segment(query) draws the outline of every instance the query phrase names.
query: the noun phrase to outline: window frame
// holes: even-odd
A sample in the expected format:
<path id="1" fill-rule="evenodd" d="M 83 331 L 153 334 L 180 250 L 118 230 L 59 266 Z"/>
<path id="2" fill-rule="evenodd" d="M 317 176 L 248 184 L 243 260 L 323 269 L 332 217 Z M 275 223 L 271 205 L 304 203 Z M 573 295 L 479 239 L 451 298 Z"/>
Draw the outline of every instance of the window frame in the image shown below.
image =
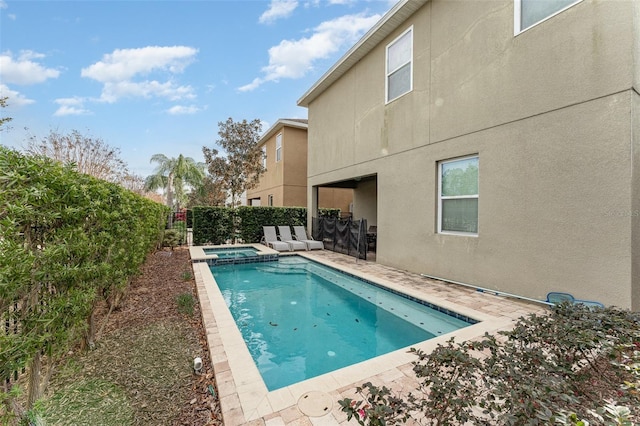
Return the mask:
<path id="1" fill-rule="evenodd" d="M 479 210 L 478 213 L 478 220 L 476 232 L 451 231 L 442 229 L 442 220 L 443 200 L 460 199 L 477 199 L 479 204 L 479 184 L 480 186 L 479 154 L 472 154 L 464 156 L 452 158 L 445 160 L 437 161 L 437 170 L 438 176 L 437 181 L 438 187 L 437 191 L 438 197 L 437 204 L 437 233 L 439 234 L 464 236 L 473 237 L 478 237 L 480 227 L 479 220 Z M 478 192 L 474 195 L 452 196 L 445 196 L 443 199 L 442 192 L 442 166 L 445 164 L 471 159 L 476 158 L 478 162 Z"/>
<path id="2" fill-rule="evenodd" d="M 413 91 L 413 39 L 414 41 L 413 24 L 404 31 L 386 46 L 385 51 L 385 104 L 388 104 Z M 389 69 L 389 50 L 403 38 L 407 33 L 411 33 L 410 44 L 410 49 L 409 60 L 403 63 L 391 71 Z M 389 77 L 409 63 L 409 87 L 407 91 L 400 94 L 391 99 L 389 97 Z"/>
<path id="3" fill-rule="evenodd" d="M 269 194 L 267 198 L 267 205 L 270 207 L 274 206 L 273 205 L 273 194 Z"/>
<path id="4" fill-rule="evenodd" d="M 282 157 L 282 133 L 278 133 L 276 136 L 276 147 L 275 151 L 276 163 L 281 161 Z"/>
<path id="5" fill-rule="evenodd" d="M 522 28 L 522 0 L 514 0 L 514 37 L 544 22 L 565 11 L 579 3 L 584 0 L 577 0 L 553 13 L 542 19 L 532 24 L 525 28 Z"/>
<path id="6" fill-rule="evenodd" d="M 263 146 L 261 150 L 262 152 L 262 165 L 264 170 L 268 169 L 267 168 L 267 151 L 266 146 Z"/>

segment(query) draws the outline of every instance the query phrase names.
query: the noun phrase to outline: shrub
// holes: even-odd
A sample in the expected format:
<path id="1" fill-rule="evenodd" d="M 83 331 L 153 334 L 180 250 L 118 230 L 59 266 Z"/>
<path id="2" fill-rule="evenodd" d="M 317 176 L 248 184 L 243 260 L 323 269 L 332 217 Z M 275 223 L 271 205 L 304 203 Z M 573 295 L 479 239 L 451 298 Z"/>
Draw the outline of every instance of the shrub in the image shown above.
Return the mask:
<path id="1" fill-rule="evenodd" d="M 640 364 L 640 314 L 614 308 L 594 309 L 579 305 L 562 304 L 553 308 L 549 315 L 531 315 L 520 319 L 510 331 L 499 332 L 499 337 L 487 335 L 477 341 L 455 343 L 452 339 L 429 354 L 413 350 L 418 357 L 413 370 L 420 382 L 416 392 L 403 397 L 367 383 L 356 390 L 364 400 L 345 399 L 339 402 L 350 419 L 354 418 L 362 425 L 394 424 L 419 415 L 429 424 L 490 424 L 509 425 L 586 424 L 584 419 L 610 424 L 627 424 L 628 419 L 640 415 L 640 396 L 637 391 L 640 379 L 637 372 Z"/>
<path id="2" fill-rule="evenodd" d="M 176 300 L 178 312 L 189 316 L 193 316 L 194 312 L 194 305 L 195 303 L 193 295 L 189 293 L 184 293 L 177 296 Z"/>
<path id="3" fill-rule="evenodd" d="M 184 270 L 181 274 L 181 279 L 184 281 L 188 281 L 192 279 L 193 277 L 192 273 L 188 270 Z"/>
<path id="4" fill-rule="evenodd" d="M 178 221 L 173 223 L 173 225 L 171 229 L 175 231 L 178 236 L 178 245 L 183 245 L 186 243 L 187 231 L 187 227 L 185 222 L 183 221 Z"/>
<path id="5" fill-rule="evenodd" d="M 164 231 L 163 241 L 162 243 L 163 247 L 170 247 L 172 251 L 175 247 L 180 245 L 181 238 L 179 232 L 174 229 L 168 229 Z"/>

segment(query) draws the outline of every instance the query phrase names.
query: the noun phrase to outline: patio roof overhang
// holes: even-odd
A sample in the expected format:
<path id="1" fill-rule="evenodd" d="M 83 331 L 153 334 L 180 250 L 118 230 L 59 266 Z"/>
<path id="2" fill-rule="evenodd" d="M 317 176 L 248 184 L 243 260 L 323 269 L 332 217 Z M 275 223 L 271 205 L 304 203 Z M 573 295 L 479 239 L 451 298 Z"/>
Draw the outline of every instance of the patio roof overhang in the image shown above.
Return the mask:
<path id="1" fill-rule="evenodd" d="M 377 175 L 368 175 L 366 176 L 362 176 L 344 180 L 318 185 L 319 187 L 328 188 L 348 188 L 353 189 L 357 188 L 360 183 L 369 181 L 377 179 Z"/>

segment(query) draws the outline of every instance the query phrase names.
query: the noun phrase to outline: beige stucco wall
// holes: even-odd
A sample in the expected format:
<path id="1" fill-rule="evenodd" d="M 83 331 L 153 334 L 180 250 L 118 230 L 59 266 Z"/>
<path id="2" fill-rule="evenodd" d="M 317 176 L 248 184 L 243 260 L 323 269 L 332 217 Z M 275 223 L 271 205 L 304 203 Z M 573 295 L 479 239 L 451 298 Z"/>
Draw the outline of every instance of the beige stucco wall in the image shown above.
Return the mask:
<path id="1" fill-rule="evenodd" d="M 567 291 L 578 297 L 628 307 L 640 308 L 640 284 L 638 256 L 639 219 L 632 214 L 639 206 L 638 159 L 638 95 L 630 89 L 638 79 L 637 62 L 638 6 L 630 1 L 584 1 L 557 16 L 514 37 L 513 32 L 513 1 L 456 2 L 435 0 L 428 3 L 327 90 L 309 104 L 309 186 L 377 174 L 377 261 L 404 269 L 541 299 L 550 291 Z M 437 161 L 470 154 L 480 155 L 479 228 L 478 237 L 437 234 Z M 414 90 L 386 106 L 384 102 L 384 65 L 386 44 L 413 24 L 414 33 Z"/>
<path id="2" fill-rule="evenodd" d="M 631 205 L 632 209 L 630 213 L 632 224 L 632 230 L 631 234 L 632 242 L 632 274 L 631 279 L 635 284 L 632 288 L 632 298 L 634 310 L 640 310 L 640 278 L 640 95 L 637 90 L 632 93 L 632 137 L 633 167 L 632 171 L 633 177 L 633 185 L 631 195 Z"/>
<path id="3" fill-rule="evenodd" d="M 358 183 L 357 187 L 354 191 L 353 206 L 353 215 L 354 219 L 367 219 L 367 226 L 377 226 L 378 222 L 377 209 L 378 205 L 377 200 L 377 183 L 376 179 L 368 179 Z"/>
<path id="4" fill-rule="evenodd" d="M 257 186 L 247 191 L 247 204 L 251 199 L 260 198 L 262 206 L 268 206 L 268 195 L 272 194 L 274 197 L 274 206 L 282 206 L 283 198 L 282 189 L 284 169 L 283 162 L 276 162 L 276 136 L 283 130 L 281 128 L 262 144 L 266 149 L 266 153 L 267 159 L 265 172 L 261 175 L 260 180 Z"/>
<path id="5" fill-rule="evenodd" d="M 631 214 L 632 226 L 632 281 L 635 285 L 631 289 L 634 310 L 640 310 L 640 275 L 640 1 L 633 1 L 633 33 L 634 37 L 632 53 L 634 62 L 633 69 L 632 114 L 631 116 L 632 124 L 633 179 L 632 196 L 632 210 Z"/>
<path id="6" fill-rule="evenodd" d="M 318 208 L 337 208 L 341 210 L 341 212 L 349 212 L 351 203 L 353 202 L 354 194 L 353 189 L 347 188 L 330 188 L 327 187 L 318 189 Z"/>
<path id="7" fill-rule="evenodd" d="M 262 206 L 268 206 L 268 196 L 273 194 L 273 206 L 306 206 L 307 197 L 306 193 L 307 151 L 307 130 L 284 125 L 279 129 L 268 139 L 262 145 L 266 147 L 267 155 L 267 163 L 266 170 L 261 177 L 258 185 L 247 192 L 247 203 L 251 203 L 251 199 L 260 198 Z M 282 145 L 281 160 L 276 163 L 276 138 L 278 134 L 282 134 Z"/>
<path id="8" fill-rule="evenodd" d="M 515 37 L 513 35 L 513 0 L 501 1 L 463 2 L 433 1 L 432 56 L 431 60 L 432 78 L 432 139 L 436 141 L 501 124 L 620 91 L 629 89 L 633 66 L 632 55 L 633 20 L 631 1 L 584 1 Z"/>
<path id="9" fill-rule="evenodd" d="M 636 93 L 640 93 L 640 1 L 633 1 L 632 4 L 633 36 L 633 44 L 632 53 L 633 61 L 633 86 Z"/>
<path id="10" fill-rule="evenodd" d="M 283 130 L 282 155 L 282 162 L 284 165 L 283 181 L 284 206 L 306 206 L 306 187 L 307 165 L 307 130 L 289 127 L 284 126 Z"/>

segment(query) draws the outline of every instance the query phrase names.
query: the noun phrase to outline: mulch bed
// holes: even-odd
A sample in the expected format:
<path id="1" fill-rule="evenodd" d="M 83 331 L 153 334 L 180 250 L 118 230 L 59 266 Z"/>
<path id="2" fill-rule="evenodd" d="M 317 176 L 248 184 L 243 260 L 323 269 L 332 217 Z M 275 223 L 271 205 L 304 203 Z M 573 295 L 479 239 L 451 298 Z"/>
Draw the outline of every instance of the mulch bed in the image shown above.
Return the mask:
<path id="1" fill-rule="evenodd" d="M 156 324 L 177 323 L 191 334 L 196 346 L 199 344 L 198 353 L 193 355 L 203 358 L 203 368 L 201 374 L 191 374 L 190 388 L 184 401 L 173 401 L 182 405 L 178 415 L 172 420 L 172 425 L 223 425 L 214 377 L 209 356 L 206 334 L 203 324 L 190 262 L 188 248 L 178 248 L 172 251 L 158 251 L 150 256 L 142 269 L 141 275 L 134 280 L 120 309 L 110 313 L 104 327 L 102 335 L 105 339 L 111 334 L 120 334 L 122 330 L 147 328 Z M 179 313 L 176 297 L 190 292 L 195 300 L 193 316 Z M 97 322 L 101 327 L 108 313 L 105 305 L 99 313 Z"/>

